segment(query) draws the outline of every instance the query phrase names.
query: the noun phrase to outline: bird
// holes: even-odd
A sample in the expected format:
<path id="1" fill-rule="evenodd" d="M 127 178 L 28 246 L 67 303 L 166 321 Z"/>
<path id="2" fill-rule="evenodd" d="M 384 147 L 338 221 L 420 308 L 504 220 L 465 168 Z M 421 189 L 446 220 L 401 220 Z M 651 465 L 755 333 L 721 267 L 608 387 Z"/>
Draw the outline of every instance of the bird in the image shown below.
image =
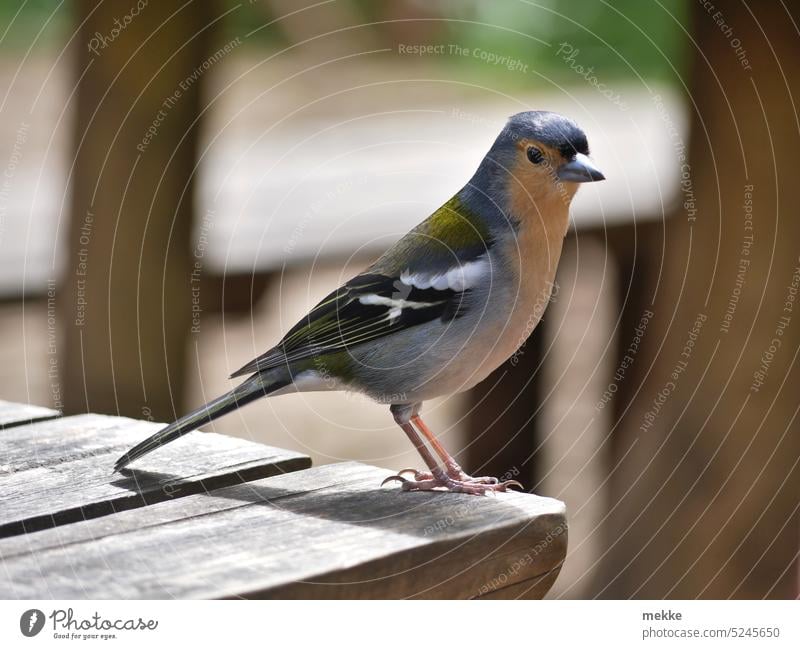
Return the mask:
<path id="1" fill-rule="evenodd" d="M 581 184 L 606 179 L 590 157 L 587 136 L 573 120 L 549 111 L 524 111 L 510 117 L 465 186 L 398 241 L 366 269 L 326 296 L 274 346 L 233 373 L 230 379 L 246 378 L 232 390 L 182 417 L 129 450 L 115 463 L 115 471 L 168 443 L 256 399 L 296 392 L 339 390 L 359 392 L 386 406 L 424 461 L 426 470 L 405 469 L 382 483 L 398 482 L 404 491 L 445 491 L 482 495 L 523 487 L 518 481 L 468 475 L 420 418 L 423 401 L 472 389 L 518 350 L 535 328 L 549 302 L 569 220 L 569 206 Z"/>

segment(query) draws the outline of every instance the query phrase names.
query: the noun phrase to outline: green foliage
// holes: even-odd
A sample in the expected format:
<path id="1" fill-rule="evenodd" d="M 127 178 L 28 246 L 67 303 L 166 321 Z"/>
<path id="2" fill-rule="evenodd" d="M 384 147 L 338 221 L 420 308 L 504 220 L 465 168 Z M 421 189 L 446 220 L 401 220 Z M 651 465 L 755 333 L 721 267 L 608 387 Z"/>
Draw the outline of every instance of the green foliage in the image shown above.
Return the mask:
<path id="1" fill-rule="evenodd" d="M 71 13 L 68 6 L 49 0 L 0 0 L 0 48 L 26 51 L 36 39 L 36 45 L 44 48 L 65 44 L 70 23 Z"/>
<path id="2" fill-rule="evenodd" d="M 680 73 L 684 67 L 688 40 L 681 26 L 686 27 L 688 8 L 686 0 L 614 0 L 610 2 L 599 0 L 501 0 L 493 3 L 472 0 L 474 20 L 483 24 L 455 24 L 451 26 L 451 38 L 528 63 L 529 69 L 557 82 L 568 82 L 576 76 L 564 53 L 557 54 L 561 43 L 566 43 L 579 52 L 572 60 L 584 66 L 593 66 L 597 76 L 606 79 L 648 79 L 675 80 L 675 69 Z M 511 33 L 508 28 L 550 42 L 551 47 L 541 45 L 523 35 Z"/>
<path id="3" fill-rule="evenodd" d="M 417 38 L 413 23 L 393 24 L 386 22 L 403 15 L 429 18 L 418 29 L 420 44 L 445 44 L 447 53 L 422 59 L 423 64 L 439 68 L 456 79 L 510 88 L 551 83 L 576 83 L 576 66 L 593 67 L 593 74 L 604 81 L 651 79 L 674 81 L 684 72 L 689 40 L 683 30 L 688 24 L 689 0 L 424 0 L 392 0 L 392 6 L 376 0 L 339 0 L 345 10 L 338 13 L 357 24 L 378 23 L 337 37 L 350 39 L 356 52 L 369 32 L 369 44 L 390 48 L 396 58 L 399 41 Z M 60 4 L 46 0 L 1 0 L 0 5 L 0 34 L 6 32 L 0 47 L 26 50 L 43 28 L 37 47 L 61 47 L 77 22 L 77 3 L 67 2 Z M 239 3 L 235 0 L 218 0 L 219 13 L 239 5 L 225 17 L 222 37 L 227 39 L 259 30 L 246 40 L 246 47 L 271 50 L 291 44 L 292 38 L 274 8 L 279 5 L 264 1 Z M 301 15 L 311 34 L 323 33 L 332 27 L 323 23 L 320 9 L 311 9 Z M 499 59 L 507 57 L 508 65 L 489 62 L 472 54 L 478 50 Z M 570 61 L 559 44 L 567 42 L 575 54 Z M 467 56 L 450 46 L 469 49 Z M 311 47 L 325 47 L 323 38 Z"/>
<path id="4" fill-rule="evenodd" d="M 374 0 L 346 0 L 349 14 L 357 16 L 360 23 L 380 23 L 371 27 L 373 42 L 396 51 L 399 44 L 397 31 L 384 21 L 403 15 L 402 6 L 412 15 L 427 17 L 418 44 L 445 44 L 445 53 L 423 59 L 424 64 L 442 67 L 455 79 L 512 87 L 543 83 L 576 83 L 575 65 L 592 66 L 597 77 L 607 81 L 649 79 L 674 82 L 684 72 L 688 39 L 683 29 L 688 27 L 688 0 L 471 0 L 398 0 L 393 12 L 385 11 L 386 5 Z M 242 5 L 232 16 L 231 23 L 237 34 L 246 33 L 276 18 L 269 13 L 269 4 Z M 286 46 L 289 41 L 278 21 L 254 35 L 252 45 L 267 47 Z M 499 58 L 508 57 L 509 65 L 493 64 L 473 54 L 477 50 Z M 558 49 L 565 41 L 578 53 L 570 63 Z M 347 32 L 357 48 L 360 30 Z M 402 29 L 406 39 L 414 38 L 412 27 Z M 314 9 L 307 11 L 307 20 L 314 21 Z M 314 33 L 323 33 L 327 26 L 320 24 Z"/>

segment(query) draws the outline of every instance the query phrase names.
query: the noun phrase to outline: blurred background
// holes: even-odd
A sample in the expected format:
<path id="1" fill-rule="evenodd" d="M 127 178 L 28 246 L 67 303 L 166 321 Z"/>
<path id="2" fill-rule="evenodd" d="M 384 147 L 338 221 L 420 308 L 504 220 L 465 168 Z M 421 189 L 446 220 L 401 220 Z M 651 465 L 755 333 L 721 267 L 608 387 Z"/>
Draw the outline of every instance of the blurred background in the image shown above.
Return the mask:
<path id="1" fill-rule="evenodd" d="M 594 158 L 609 180 L 579 192 L 550 308 L 520 354 L 475 390 L 427 404 L 428 422 L 469 472 L 514 476 L 536 493 L 565 500 L 570 524 L 570 554 L 550 597 L 786 598 L 798 596 L 800 451 L 797 353 L 800 348 L 800 202 L 793 187 L 800 131 L 796 108 L 800 70 L 798 3 L 554 0 L 335 0 L 321 1 L 86 0 L 63 3 L 6 0 L 0 11 L 0 398 L 56 407 L 70 414 L 89 411 L 166 421 L 229 388 L 228 374 L 273 344 L 315 302 L 370 261 L 464 185 L 509 114 L 542 108 L 568 114 L 587 131 Z M 317 464 L 350 458 L 398 470 L 419 462 L 385 407 L 345 394 L 304 394 L 263 400 L 208 428 L 309 454 Z"/>

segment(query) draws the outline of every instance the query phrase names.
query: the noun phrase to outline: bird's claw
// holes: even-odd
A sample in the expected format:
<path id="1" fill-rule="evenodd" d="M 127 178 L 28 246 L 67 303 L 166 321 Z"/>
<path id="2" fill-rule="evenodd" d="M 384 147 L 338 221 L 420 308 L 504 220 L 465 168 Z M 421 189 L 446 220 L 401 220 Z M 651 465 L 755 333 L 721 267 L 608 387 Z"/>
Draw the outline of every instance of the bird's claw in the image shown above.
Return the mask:
<path id="1" fill-rule="evenodd" d="M 433 480 L 434 476 L 429 472 L 420 471 L 412 468 L 401 469 L 396 475 L 388 476 L 381 484 L 381 488 L 389 482 L 396 481 L 403 483 L 410 482 L 421 482 Z M 413 480 L 409 480 L 402 475 L 407 473 L 412 474 L 413 476 Z"/>
<path id="2" fill-rule="evenodd" d="M 476 495 L 486 495 L 509 491 L 513 487 L 524 490 L 522 484 L 514 479 L 501 482 L 496 478 L 490 477 L 473 478 L 465 474 L 457 479 L 445 474 L 434 476 L 430 473 L 418 471 L 411 469 L 406 469 L 383 480 L 381 487 L 392 481 L 400 482 L 402 491 L 446 491 Z M 414 481 L 403 477 L 402 473 L 412 473 L 415 477 Z"/>
<path id="3" fill-rule="evenodd" d="M 401 476 L 403 475 L 398 474 L 396 475 L 391 475 L 383 480 L 380 486 L 383 487 L 388 483 L 393 481 L 397 481 L 403 483 L 410 482 L 405 478 Z M 401 473 L 405 472 L 405 470 L 400 472 Z"/>
<path id="4" fill-rule="evenodd" d="M 431 472 L 421 471 L 411 468 L 406 468 L 398 472 L 399 477 L 404 475 L 402 474 L 409 473 L 414 476 L 414 480 L 417 481 L 431 480 L 435 478 Z"/>
<path id="5" fill-rule="evenodd" d="M 460 480 L 465 481 L 477 483 L 479 484 L 496 485 L 500 482 L 498 478 L 489 476 L 473 477 L 465 474 L 460 477 Z"/>

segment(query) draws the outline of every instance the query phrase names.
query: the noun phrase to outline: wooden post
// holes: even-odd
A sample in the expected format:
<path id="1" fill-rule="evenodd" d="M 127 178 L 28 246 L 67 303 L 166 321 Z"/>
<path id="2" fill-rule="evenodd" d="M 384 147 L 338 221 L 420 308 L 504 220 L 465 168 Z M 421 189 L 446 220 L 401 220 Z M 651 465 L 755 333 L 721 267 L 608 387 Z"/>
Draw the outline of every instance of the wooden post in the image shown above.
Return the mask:
<path id="1" fill-rule="evenodd" d="M 618 312 L 616 263 L 603 236 L 598 233 L 584 232 L 566 239 L 559 264 L 555 293 L 545 314 L 546 353 L 542 380 L 544 405 L 538 442 L 541 449 L 540 474 L 532 492 L 564 501 L 569 517 L 570 543 L 569 552 L 552 595 L 576 598 L 584 597 L 592 576 L 597 567 L 601 544 L 596 529 L 608 510 L 606 481 L 610 412 L 604 408 L 603 398 L 613 389 L 614 361 L 614 327 Z"/>
<path id="2" fill-rule="evenodd" d="M 502 365 L 485 380 L 466 393 L 467 409 L 466 425 L 467 441 L 463 463 L 467 471 L 473 474 L 491 475 L 505 479 L 517 479 L 529 490 L 536 481 L 537 444 L 536 425 L 540 415 L 540 393 L 539 389 L 542 358 L 543 323 L 540 323 L 516 356 Z"/>
<path id="3" fill-rule="evenodd" d="M 210 37 L 220 13 L 214 2 L 185 3 L 178 0 L 132 2 L 79 2 L 76 9 L 76 24 L 81 25 L 76 41 L 77 120 L 75 124 L 67 269 L 59 293 L 60 324 L 64 340 L 63 387 L 65 410 L 69 413 L 95 411 L 170 420 L 183 397 L 186 340 L 192 317 L 191 274 L 194 262 L 191 245 L 193 179 L 202 87 L 210 70 L 228 52 L 211 52 Z"/>
<path id="4" fill-rule="evenodd" d="M 688 159 L 682 175 L 681 208 L 665 226 L 642 241 L 639 259 L 653 316 L 644 335 L 638 356 L 625 378 L 621 403 L 630 403 L 617 426 L 611 470 L 611 507 L 602 570 L 595 584 L 595 596 L 623 598 L 751 598 L 796 596 L 800 475 L 800 439 L 798 419 L 798 350 L 800 346 L 800 197 L 795 180 L 800 139 L 795 107 L 800 79 L 800 42 L 796 30 L 799 3 L 748 3 L 715 1 L 715 16 L 701 3 L 693 3 L 692 125 Z M 634 333 L 621 331 L 621 349 Z M 625 322 L 636 322 L 642 314 L 630 313 Z"/>

